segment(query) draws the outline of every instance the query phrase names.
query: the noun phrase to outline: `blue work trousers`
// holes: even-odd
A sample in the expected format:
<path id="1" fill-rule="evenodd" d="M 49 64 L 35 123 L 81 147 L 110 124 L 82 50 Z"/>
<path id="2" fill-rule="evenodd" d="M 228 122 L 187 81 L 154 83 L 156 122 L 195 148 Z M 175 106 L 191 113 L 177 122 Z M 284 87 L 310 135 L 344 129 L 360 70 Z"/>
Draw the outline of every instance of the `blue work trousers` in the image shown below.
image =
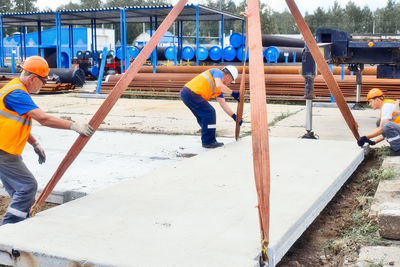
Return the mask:
<path id="1" fill-rule="evenodd" d="M 186 106 L 190 109 L 196 118 L 198 123 L 201 128 L 201 136 L 202 144 L 210 144 L 216 142 L 216 136 L 215 138 L 216 128 L 216 114 L 215 110 L 204 98 L 190 90 L 190 89 L 184 86 L 180 93 L 181 98 Z"/>
<path id="2" fill-rule="evenodd" d="M 389 143 L 392 150 L 397 152 L 400 151 L 400 125 L 391 121 L 387 121 L 382 124 L 383 135 L 388 143 Z"/>
<path id="3" fill-rule="evenodd" d="M 30 209 L 34 202 L 37 189 L 37 182 L 22 160 L 22 156 L 12 155 L 0 149 L 0 179 L 4 187 L 10 196 L 11 198 L 11 202 L 4 216 L 3 217 L 0 225 L 22 221 L 28 217 Z"/>

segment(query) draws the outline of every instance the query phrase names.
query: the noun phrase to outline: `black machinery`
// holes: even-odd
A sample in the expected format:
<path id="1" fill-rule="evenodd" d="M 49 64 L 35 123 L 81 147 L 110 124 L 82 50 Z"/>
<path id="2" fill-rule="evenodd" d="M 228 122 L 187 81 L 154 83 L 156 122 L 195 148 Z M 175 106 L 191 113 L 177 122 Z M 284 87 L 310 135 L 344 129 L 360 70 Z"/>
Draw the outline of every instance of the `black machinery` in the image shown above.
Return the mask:
<path id="1" fill-rule="evenodd" d="M 362 74 L 365 64 L 377 65 L 377 78 L 400 78 L 400 36 L 367 35 L 369 36 L 355 35 L 351 36 L 347 32 L 331 29 L 318 29 L 316 33 L 316 40 L 319 46 L 323 51 L 324 57 L 328 64 L 348 64 L 348 69 L 356 74 L 356 102 L 353 109 L 361 109 L 360 101 L 362 78 Z M 315 62 L 309 50 L 306 46 L 302 55 L 302 74 L 305 79 L 305 88 L 306 108 L 307 112 L 306 119 L 306 133 L 302 138 L 307 138 L 316 139 L 312 129 L 312 105 L 314 85 L 314 79 L 316 75 L 316 69 Z"/>

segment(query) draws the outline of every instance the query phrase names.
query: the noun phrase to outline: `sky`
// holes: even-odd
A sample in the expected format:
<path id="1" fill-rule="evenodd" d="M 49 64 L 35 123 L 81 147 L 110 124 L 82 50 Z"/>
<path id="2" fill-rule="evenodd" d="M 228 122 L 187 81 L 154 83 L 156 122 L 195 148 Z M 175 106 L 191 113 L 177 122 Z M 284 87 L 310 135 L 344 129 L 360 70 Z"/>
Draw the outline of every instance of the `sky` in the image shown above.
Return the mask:
<path id="1" fill-rule="evenodd" d="M 317 7 L 323 7 L 326 11 L 332 6 L 335 0 L 296 0 L 296 3 L 303 14 L 304 15 L 306 11 L 312 14 Z M 80 0 L 37 0 L 37 6 L 41 9 L 47 8 L 56 9 L 57 7 L 70 1 L 77 4 Z M 386 7 L 387 1 L 385 0 L 352 0 L 355 4 L 361 7 L 368 6 L 373 11 L 379 8 Z M 284 11 L 286 8 L 286 2 L 283 0 L 261 0 L 262 3 L 266 3 L 274 10 L 280 12 Z M 344 8 L 349 1 L 347 0 L 338 0 L 338 3 Z M 201 1 L 189 0 L 189 3 L 195 4 L 197 3 L 201 3 Z M 177 0 L 172 0 L 173 4 L 177 2 Z M 240 0 L 233 0 L 236 2 L 240 2 Z"/>

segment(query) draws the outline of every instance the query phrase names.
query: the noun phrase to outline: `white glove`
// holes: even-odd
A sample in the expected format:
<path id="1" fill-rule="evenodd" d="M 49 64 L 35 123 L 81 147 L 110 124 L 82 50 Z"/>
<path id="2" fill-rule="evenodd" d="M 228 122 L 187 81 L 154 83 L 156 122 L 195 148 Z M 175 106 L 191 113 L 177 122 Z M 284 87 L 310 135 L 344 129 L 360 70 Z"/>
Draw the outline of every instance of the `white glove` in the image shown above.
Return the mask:
<path id="1" fill-rule="evenodd" d="M 43 149 L 40 145 L 39 143 L 36 143 L 32 145 L 34 149 L 35 152 L 39 157 L 38 161 L 40 165 L 46 161 L 46 157 L 45 153 Z"/>
<path id="2" fill-rule="evenodd" d="M 86 136 L 92 136 L 94 132 L 94 129 L 88 124 L 81 124 L 74 122 L 71 123 L 70 129 L 75 131 L 80 134 Z"/>

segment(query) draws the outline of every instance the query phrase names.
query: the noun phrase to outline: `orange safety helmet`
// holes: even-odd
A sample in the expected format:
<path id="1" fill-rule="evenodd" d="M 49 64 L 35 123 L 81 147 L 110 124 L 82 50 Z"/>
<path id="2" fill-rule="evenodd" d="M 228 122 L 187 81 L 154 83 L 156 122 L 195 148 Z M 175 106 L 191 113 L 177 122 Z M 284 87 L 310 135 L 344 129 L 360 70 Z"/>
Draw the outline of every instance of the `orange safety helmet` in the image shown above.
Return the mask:
<path id="1" fill-rule="evenodd" d="M 374 88 L 372 89 L 368 92 L 367 99 L 368 100 L 378 97 L 382 97 L 384 95 L 382 91 L 381 90 L 377 88 Z"/>
<path id="2" fill-rule="evenodd" d="M 25 61 L 23 61 L 21 65 L 22 69 L 26 71 L 37 75 L 44 78 L 47 78 L 49 72 L 49 68 L 48 64 L 46 60 L 39 56 L 30 56 L 32 57 L 28 57 Z"/>

